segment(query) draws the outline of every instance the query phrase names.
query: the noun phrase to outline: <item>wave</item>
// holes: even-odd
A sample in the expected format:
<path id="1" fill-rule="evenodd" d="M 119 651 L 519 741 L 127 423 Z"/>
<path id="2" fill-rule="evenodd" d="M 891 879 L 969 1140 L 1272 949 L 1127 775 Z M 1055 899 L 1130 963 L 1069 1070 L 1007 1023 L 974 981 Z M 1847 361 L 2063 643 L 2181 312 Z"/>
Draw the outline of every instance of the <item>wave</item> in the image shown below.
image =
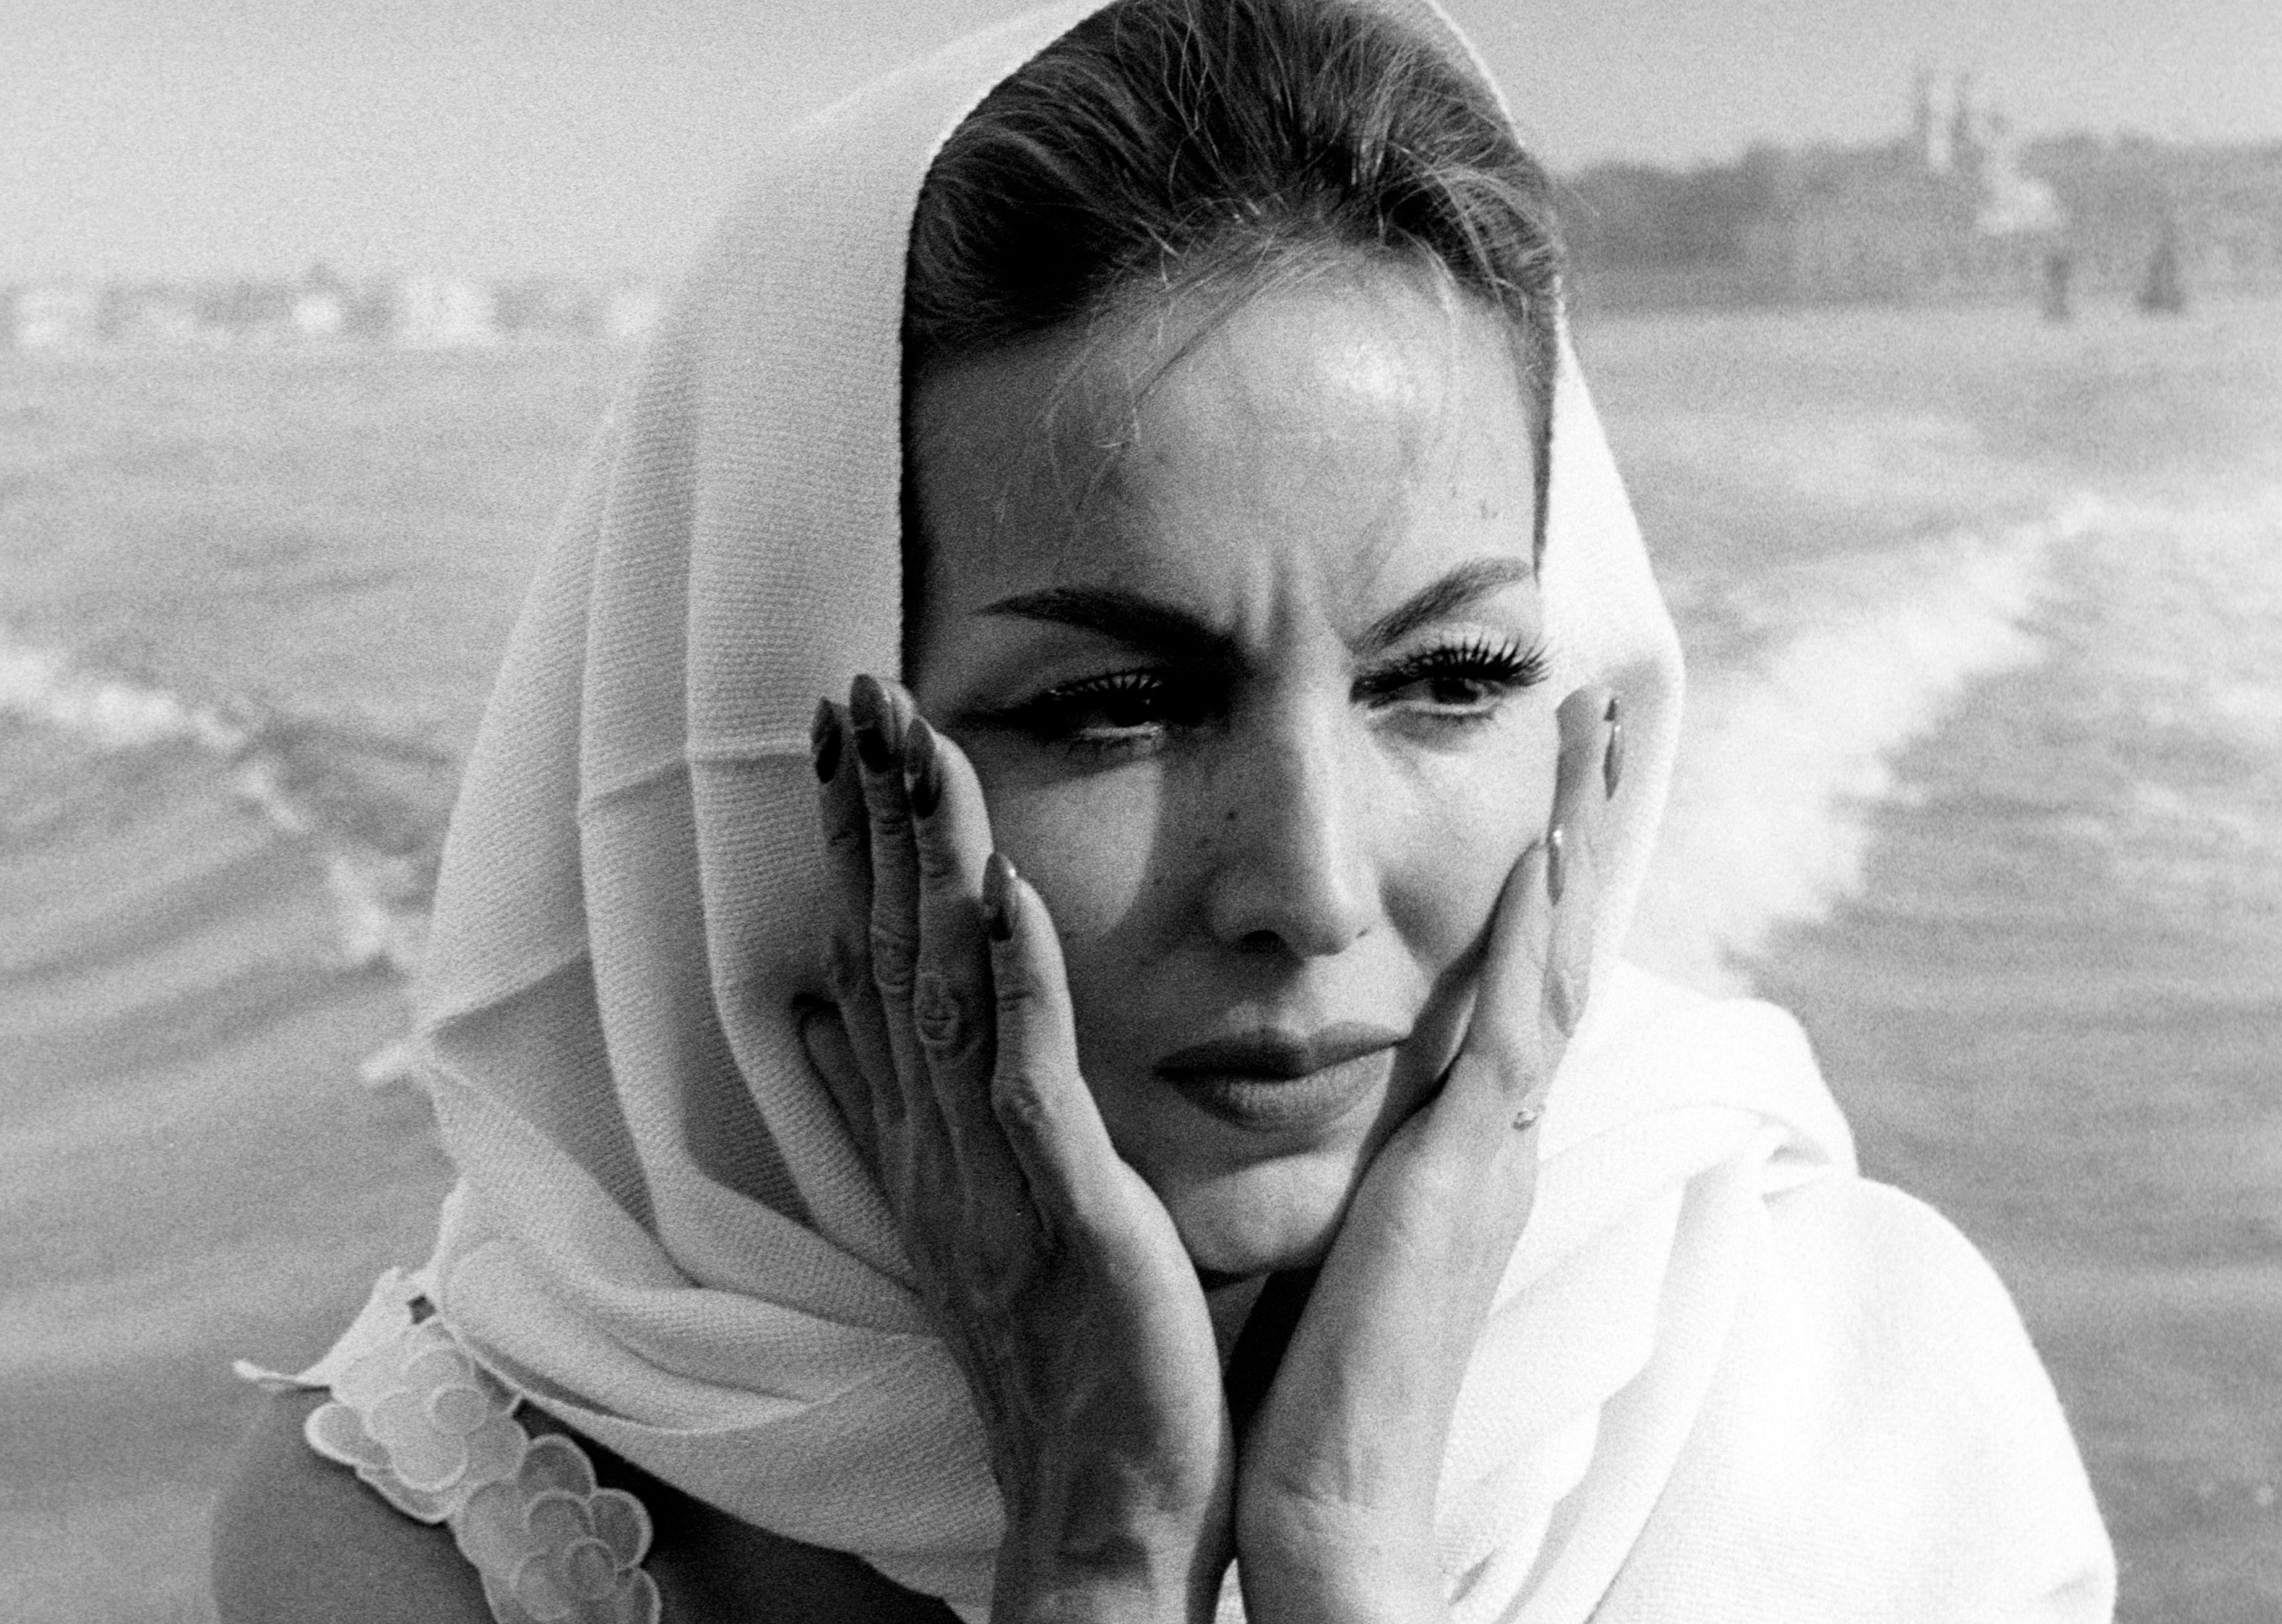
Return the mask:
<path id="1" fill-rule="evenodd" d="M 2152 918 L 2169 917 L 2197 932 L 2219 925 L 2266 944 L 2263 967 L 2270 975 L 2272 944 L 2282 939 L 2282 480 L 2201 481 L 2190 492 L 2165 492 L 2117 505 L 2087 563 L 2109 587 L 2086 614 L 2073 652 L 2085 675 L 2066 695 L 2074 727 L 2112 741 L 2103 762 L 2124 792 L 2104 822 L 2105 854 L 2115 880 Z"/>
<path id="2" fill-rule="evenodd" d="M 104 750 L 122 750 L 185 740 L 221 754 L 234 754 L 247 742 L 244 731 L 211 709 L 191 703 L 167 690 L 77 672 L 69 657 L 55 650 L 18 644 L 0 631 L 0 712 L 54 729 Z"/>
<path id="3" fill-rule="evenodd" d="M 1906 748 L 1934 730 L 1972 683 L 2040 660 L 2047 647 L 2030 625 L 2044 593 L 2051 549 L 2100 524 L 2105 509 L 2098 498 L 2078 494 L 2039 517 L 1990 536 L 1956 533 L 1903 550 L 1839 561 L 1790 618 L 1796 628 L 1732 668 L 1692 672 L 1688 715 L 1665 826 L 1627 952 L 1643 963 L 1710 991 L 1748 991 L 1750 967 L 1783 928 L 1818 921 L 1862 888 L 1874 807 L 1897 795 L 1896 763 Z"/>
<path id="4" fill-rule="evenodd" d="M 408 980 L 416 972 L 425 939 L 438 848 L 458 764 L 446 754 L 340 724 L 195 700 L 162 687 L 85 670 L 61 650 L 23 643 L 0 629 L 0 714 L 61 736 L 103 757 L 187 748 L 201 768 L 224 773 L 232 799 L 254 812 L 279 835 L 320 853 L 333 921 L 334 969 L 377 970 Z M 405 1058 L 385 1052 L 366 1062 L 365 1076 L 376 1085 L 407 1072 Z"/>

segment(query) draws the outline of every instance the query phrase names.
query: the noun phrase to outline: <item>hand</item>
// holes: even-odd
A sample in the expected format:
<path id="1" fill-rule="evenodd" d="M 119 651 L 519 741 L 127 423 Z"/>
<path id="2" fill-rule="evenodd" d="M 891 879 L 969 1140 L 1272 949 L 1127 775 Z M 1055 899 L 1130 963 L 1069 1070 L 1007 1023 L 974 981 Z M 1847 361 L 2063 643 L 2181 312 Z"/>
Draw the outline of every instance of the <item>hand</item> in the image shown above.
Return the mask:
<path id="1" fill-rule="evenodd" d="M 1161 1202 L 1114 1150 L 1077 1065 L 1075 1028 L 1058 938 L 1043 901 L 990 847 L 981 786 L 959 750 L 920 720 L 903 694 L 858 678 L 846 714 L 819 705 L 816 756 L 829 871 L 828 952 L 838 1016 L 811 1015 L 803 1035 L 854 1137 L 879 1171 L 923 1296 L 981 1410 L 1007 1518 L 993 1618 L 1208 1620 L 1228 1558 L 1234 1459 L 1214 1339 L 1196 1272 Z"/>
<path id="2" fill-rule="evenodd" d="M 1433 1540 L 1435 1494 L 1458 1388 L 1533 1203 L 1541 1108 L 1569 1037 L 1581 1015 L 1590 964 L 1600 812 L 1615 775 L 1606 692 L 1583 689 L 1561 707 L 1563 752 L 1551 824 L 1511 872 L 1489 925 L 1471 1026 L 1437 1095 L 1401 1126 L 1374 1158 L 1342 1222 L 1261 1411 L 1242 1441 L 1237 1529 L 1247 1610 L 1252 1620 L 1440 1620 L 1446 1613 Z"/>

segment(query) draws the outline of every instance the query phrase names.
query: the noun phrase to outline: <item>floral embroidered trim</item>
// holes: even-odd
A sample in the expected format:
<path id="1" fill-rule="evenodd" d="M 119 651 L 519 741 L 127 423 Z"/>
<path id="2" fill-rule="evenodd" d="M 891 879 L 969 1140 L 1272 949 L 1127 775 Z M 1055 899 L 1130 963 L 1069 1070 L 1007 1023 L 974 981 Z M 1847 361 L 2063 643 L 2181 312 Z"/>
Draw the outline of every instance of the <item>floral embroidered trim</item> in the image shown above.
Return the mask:
<path id="1" fill-rule="evenodd" d="M 473 1362 L 439 1318 L 412 1324 L 352 1360 L 330 1384 L 333 1398 L 309 1414 L 304 1434 L 315 1452 L 345 1465 L 397 1508 L 423 1523 L 449 1525 L 460 1550 L 476 1567 L 498 1624 L 657 1624 L 661 1604 L 655 1582 L 640 1566 L 653 1535 L 648 1512 L 633 1496 L 597 1486 L 588 1457 L 574 1441 L 556 1434 L 532 1438 L 513 1417 L 516 1395 Z"/>

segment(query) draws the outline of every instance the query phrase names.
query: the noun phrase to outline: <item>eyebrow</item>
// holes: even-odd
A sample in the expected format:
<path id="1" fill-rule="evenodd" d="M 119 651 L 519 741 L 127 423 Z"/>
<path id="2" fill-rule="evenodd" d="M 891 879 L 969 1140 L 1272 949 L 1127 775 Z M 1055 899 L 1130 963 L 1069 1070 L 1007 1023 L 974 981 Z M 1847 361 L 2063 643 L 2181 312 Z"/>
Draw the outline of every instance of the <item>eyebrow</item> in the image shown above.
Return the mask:
<path id="1" fill-rule="evenodd" d="M 1225 659 L 1228 639 L 1192 615 L 1142 594 L 1114 587 L 1061 587 L 1010 596 L 986 606 L 980 613 L 1073 626 L 1132 647 L 1199 659 Z M 1424 626 L 1455 614 L 1504 587 L 1533 579 L 1536 571 L 1529 559 L 1489 556 L 1452 570 L 1371 623 L 1362 638 L 1362 651 L 1375 654 Z"/>
<path id="2" fill-rule="evenodd" d="M 1199 659 L 1223 660 L 1227 641 L 1195 617 L 1137 593 L 1112 587 L 1064 587 L 1011 596 L 989 604 L 981 614 L 1074 626 L 1129 646 Z"/>
<path id="3" fill-rule="evenodd" d="M 1372 653 L 1385 649 L 1420 627 L 1455 615 L 1504 587 L 1534 579 L 1535 568 L 1530 560 L 1509 557 L 1486 557 L 1453 570 L 1372 623 L 1364 634 L 1363 648 Z"/>

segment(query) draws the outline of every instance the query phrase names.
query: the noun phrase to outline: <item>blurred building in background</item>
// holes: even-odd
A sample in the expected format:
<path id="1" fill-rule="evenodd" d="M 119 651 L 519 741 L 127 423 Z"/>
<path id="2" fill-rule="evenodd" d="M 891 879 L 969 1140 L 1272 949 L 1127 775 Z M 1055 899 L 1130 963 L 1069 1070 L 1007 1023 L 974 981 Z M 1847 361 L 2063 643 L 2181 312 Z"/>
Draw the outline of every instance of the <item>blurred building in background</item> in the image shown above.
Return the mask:
<path id="1" fill-rule="evenodd" d="M 1563 216 L 1583 308 L 1852 302 L 2038 301 L 2063 314 L 2069 297 L 2146 297 L 2150 276 L 2166 263 L 2177 297 L 2282 291 L 2282 143 L 2235 146 L 2165 144 L 2141 136 L 2022 138 L 1999 110 L 1978 100 L 1970 79 L 1920 74 L 1910 126 L 1888 142 L 1867 147 L 1755 148 L 1735 162 L 1681 171 L 1617 163 L 1586 168 L 1562 187 Z"/>
<path id="2" fill-rule="evenodd" d="M 1578 308 L 1591 310 L 1851 302 L 2041 301 L 2048 315 L 2065 315 L 2075 299 L 2136 299 L 2148 310 L 2175 308 L 2193 298 L 2282 291 L 2282 142 L 2217 146 L 2077 135 L 2024 138 L 1966 76 L 1920 72 L 1908 119 L 1889 141 L 1864 146 L 1755 147 L 1733 162 L 1681 169 L 1618 162 L 1587 167 L 1556 187 Z M 659 319 L 664 290 L 650 276 L 543 275 L 486 281 L 430 272 L 349 277 L 320 264 L 297 278 L 55 282 L 0 289 L 0 350 L 54 351 L 131 346 L 363 346 L 431 351 L 538 344 L 632 344 Z"/>
<path id="3" fill-rule="evenodd" d="M 423 350 L 450 350 L 526 343 L 628 343 L 639 339 L 656 320 L 662 295 L 653 280 L 637 276 L 550 276 L 493 282 L 429 273 L 349 278 L 320 263 L 296 278 L 129 279 L 46 282 L 0 288 L 0 350 L 52 352 L 145 346 L 368 346 Z"/>
<path id="4" fill-rule="evenodd" d="M 554 276 L 532 277 L 495 284 L 492 291 L 494 324 L 501 338 L 520 341 L 619 343 L 637 339 L 651 330 L 660 312 L 662 291 L 652 279 L 631 276 L 598 279 Z"/>
<path id="5" fill-rule="evenodd" d="M 0 306 L 4 322 L 0 324 L 0 336 L 17 347 L 31 350 L 67 350 L 95 342 L 99 329 L 104 290 L 92 284 L 36 284 L 14 290 Z"/>
<path id="6" fill-rule="evenodd" d="M 392 288 L 392 319 L 388 339 L 394 347 L 410 349 L 446 349 L 480 347 L 498 342 L 500 333 L 494 319 L 494 301 L 492 288 L 467 279 L 425 274 L 401 278 Z"/>

